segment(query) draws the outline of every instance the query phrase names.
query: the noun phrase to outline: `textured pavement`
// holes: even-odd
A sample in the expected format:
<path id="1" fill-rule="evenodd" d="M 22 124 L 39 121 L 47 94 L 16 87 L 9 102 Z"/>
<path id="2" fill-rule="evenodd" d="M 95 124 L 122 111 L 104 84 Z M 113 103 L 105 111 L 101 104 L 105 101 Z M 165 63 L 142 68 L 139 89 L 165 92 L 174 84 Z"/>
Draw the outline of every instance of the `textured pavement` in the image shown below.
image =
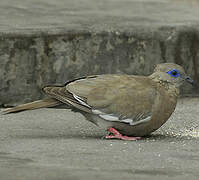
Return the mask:
<path id="1" fill-rule="evenodd" d="M 106 140 L 101 138 L 106 134 L 103 130 L 88 122 L 79 114 L 63 109 L 55 109 L 49 108 L 23 112 L 15 114 L 4 115 L 0 115 L 0 180 L 31 180 L 35 179 L 40 180 L 47 180 L 98 179 L 125 179 L 149 179 L 147 180 L 161 179 L 198 180 L 199 176 L 198 168 L 199 166 L 199 155 L 198 151 L 199 147 L 199 98 L 184 98 L 179 100 L 176 111 L 164 126 L 150 137 L 135 142 L 131 142 L 116 140 Z"/>

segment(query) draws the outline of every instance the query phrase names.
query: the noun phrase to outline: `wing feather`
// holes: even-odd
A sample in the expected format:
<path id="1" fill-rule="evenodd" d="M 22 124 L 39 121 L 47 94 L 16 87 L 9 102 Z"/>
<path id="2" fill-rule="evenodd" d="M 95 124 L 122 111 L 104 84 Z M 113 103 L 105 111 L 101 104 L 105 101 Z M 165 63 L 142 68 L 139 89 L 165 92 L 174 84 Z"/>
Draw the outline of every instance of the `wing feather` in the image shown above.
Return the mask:
<path id="1" fill-rule="evenodd" d="M 45 93 L 54 98 L 70 106 L 72 106 L 76 108 L 85 112 L 91 113 L 91 108 L 87 105 L 85 103 L 81 103 L 84 101 L 81 101 L 77 100 L 77 96 L 74 97 L 74 95 L 68 91 L 67 91 L 65 87 L 56 87 L 46 86 L 48 87 L 44 87 L 43 90 Z"/>
<path id="2" fill-rule="evenodd" d="M 93 114 L 97 114 L 102 118 L 109 121 L 117 121 L 131 124 L 132 125 L 149 121 L 152 113 L 152 106 L 153 106 L 156 94 L 156 90 L 154 85 L 152 81 L 147 77 L 134 76 L 126 75 L 100 75 L 91 78 L 87 78 L 78 80 L 70 83 L 66 85 L 66 89 L 75 96 L 76 100 L 80 102 L 86 106 L 90 107 Z"/>

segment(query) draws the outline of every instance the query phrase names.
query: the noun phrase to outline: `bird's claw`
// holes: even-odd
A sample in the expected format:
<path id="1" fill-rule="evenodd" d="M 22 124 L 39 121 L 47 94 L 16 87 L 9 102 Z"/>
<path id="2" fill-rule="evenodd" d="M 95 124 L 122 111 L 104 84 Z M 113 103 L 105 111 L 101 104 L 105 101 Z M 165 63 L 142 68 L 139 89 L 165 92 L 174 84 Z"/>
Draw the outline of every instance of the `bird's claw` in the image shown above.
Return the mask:
<path id="1" fill-rule="evenodd" d="M 117 139 L 124 140 L 133 141 L 141 139 L 141 137 L 134 137 L 124 136 L 119 132 L 117 130 L 113 128 L 109 128 L 108 131 L 112 134 L 114 135 L 109 135 L 104 138 L 109 139 Z"/>

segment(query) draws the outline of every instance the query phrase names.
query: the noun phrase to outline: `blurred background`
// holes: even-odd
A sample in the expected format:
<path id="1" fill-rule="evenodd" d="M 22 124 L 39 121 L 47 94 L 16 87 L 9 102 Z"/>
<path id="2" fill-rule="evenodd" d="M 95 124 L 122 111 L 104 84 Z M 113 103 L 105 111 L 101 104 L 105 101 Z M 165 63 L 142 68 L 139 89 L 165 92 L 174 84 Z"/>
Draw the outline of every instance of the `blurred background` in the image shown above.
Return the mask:
<path id="1" fill-rule="evenodd" d="M 173 1 L 167 0 L 75 0 L 60 0 L 56 1 L 50 0 L 23 0 L 19 1 L 5 0 L 1 0 L 0 5 L 0 106 L 10 106 L 38 99 L 42 97 L 41 87 L 50 84 L 62 84 L 71 79 L 87 75 L 109 73 L 122 73 L 142 75 L 149 75 L 153 70 L 155 63 L 172 62 L 182 65 L 186 71 L 199 84 L 199 1 L 195 0 L 177 0 Z M 195 96 L 199 93 L 197 88 L 193 89 L 190 85 L 186 85 L 182 90 L 182 96 Z"/>

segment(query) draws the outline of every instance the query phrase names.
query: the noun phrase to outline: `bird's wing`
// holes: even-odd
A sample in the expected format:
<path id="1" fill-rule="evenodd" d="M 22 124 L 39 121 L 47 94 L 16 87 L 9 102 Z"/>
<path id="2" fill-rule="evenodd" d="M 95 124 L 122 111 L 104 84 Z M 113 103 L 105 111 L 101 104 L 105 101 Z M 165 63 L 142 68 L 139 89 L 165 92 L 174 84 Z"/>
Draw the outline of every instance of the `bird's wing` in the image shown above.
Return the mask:
<path id="1" fill-rule="evenodd" d="M 52 97 L 57 99 L 63 102 L 71 105 L 80 110 L 98 115 L 102 118 L 108 121 L 114 121 L 126 123 L 133 125 L 139 124 L 150 120 L 152 112 L 152 106 L 153 106 L 156 94 L 156 90 L 150 79 L 146 77 L 125 75 L 100 75 L 98 76 L 93 76 L 76 80 L 68 83 L 63 87 L 50 87 L 44 88 L 44 91 Z"/>
<path id="2" fill-rule="evenodd" d="M 70 106 L 86 112 L 91 113 L 91 109 L 87 104 L 80 100 L 76 98 L 75 94 L 71 93 L 70 92 L 66 90 L 65 86 L 47 86 L 43 88 L 43 91 L 48 95 L 51 97 L 56 99 L 61 102 Z"/>

